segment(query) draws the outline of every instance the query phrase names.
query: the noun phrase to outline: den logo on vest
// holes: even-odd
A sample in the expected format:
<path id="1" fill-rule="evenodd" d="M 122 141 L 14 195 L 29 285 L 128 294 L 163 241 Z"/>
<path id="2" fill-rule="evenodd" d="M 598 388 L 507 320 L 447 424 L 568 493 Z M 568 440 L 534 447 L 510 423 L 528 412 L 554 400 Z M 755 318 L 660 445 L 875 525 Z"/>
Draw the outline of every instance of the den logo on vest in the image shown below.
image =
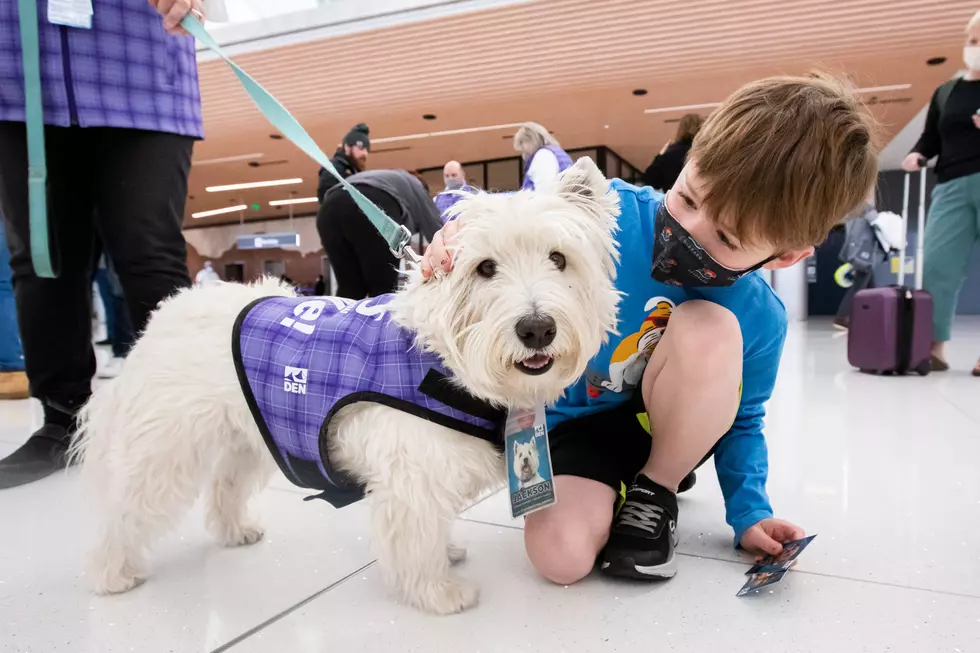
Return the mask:
<path id="1" fill-rule="evenodd" d="M 305 395 L 307 390 L 308 369 L 286 366 L 285 371 L 284 390 L 289 393 Z"/>

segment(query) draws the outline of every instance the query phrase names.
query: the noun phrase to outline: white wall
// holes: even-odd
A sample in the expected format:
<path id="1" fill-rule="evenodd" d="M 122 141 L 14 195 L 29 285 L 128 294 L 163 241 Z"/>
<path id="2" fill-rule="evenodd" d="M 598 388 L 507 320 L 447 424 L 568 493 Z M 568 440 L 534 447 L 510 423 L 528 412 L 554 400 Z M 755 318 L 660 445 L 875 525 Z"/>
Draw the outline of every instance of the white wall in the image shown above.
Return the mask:
<path id="1" fill-rule="evenodd" d="M 786 307 L 787 317 L 790 322 L 806 321 L 808 314 L 806 266 L 806 261 L 804 260 L 791 267 L 774 271 L 772 284 L 775 291 Z"/>

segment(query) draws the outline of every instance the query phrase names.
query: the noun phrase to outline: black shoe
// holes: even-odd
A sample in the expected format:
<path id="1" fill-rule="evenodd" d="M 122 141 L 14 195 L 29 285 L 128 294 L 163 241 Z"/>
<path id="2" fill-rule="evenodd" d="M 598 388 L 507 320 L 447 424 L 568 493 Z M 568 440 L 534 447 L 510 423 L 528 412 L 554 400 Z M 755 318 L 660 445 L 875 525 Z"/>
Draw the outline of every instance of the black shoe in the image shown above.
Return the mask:
<path id="1" fill-rule="evenodd" d="M 682 480 L 678 488 L 678 494 L 686 492 L 693 488 L 696 484 L 697 480 L 696 472 L 692 471 Z"/>
<path id="2" fill-rule="evenodd" d="M 677 544 L 676 524 L 678 511 L 676 495 L 641 474 L 636 479 L 627 492 L 625 501 L 617 515 L 612 526 L 609 540 L 603 552 L 601 568 L 605 573 L 615 576 L 639 579 L 664 579 L 673 577 L 676 572 L 674 549 Z"/>
<path id="3" fill-rule="evenodd" d="M 37 481 L 67 467 L 67 452 L 70 439 L 65 428 L 52 424 L 46 424 L 29 438 L 27 442 L 14 452 L 0 461 L 0 489 L 12 488 Z"/>

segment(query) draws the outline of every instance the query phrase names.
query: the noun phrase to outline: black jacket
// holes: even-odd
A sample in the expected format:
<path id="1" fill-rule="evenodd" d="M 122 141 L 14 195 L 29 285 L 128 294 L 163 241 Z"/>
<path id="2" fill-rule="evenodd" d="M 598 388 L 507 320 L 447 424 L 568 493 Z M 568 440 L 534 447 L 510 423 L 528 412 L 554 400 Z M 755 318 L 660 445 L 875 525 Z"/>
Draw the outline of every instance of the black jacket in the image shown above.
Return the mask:
<path id="1" fill-rule="evenodd" d="M 339 147 L 330 161 L 341 176 L 346 179 L 358 171 L 354 163 L 348 159 L 342 147 Z M 320 168 L 317 195 L 318 201 L 322 203 L 324 197 L 328 190 L 340 182 L 324 168 Z"/>
<path id="2" fill-rule="evenodd" d="M 643 182 L 652 187 L 665 192 L 671 188 L 682 170 L 688 153 L 692 145 L 692 139 L 684 139 L 668 146 L 664 152 L 655 157 L 650 165 L 643 173 Z"/>
<path id="3" fill-rule="evenodd" d="M 443 224 L 438 209 L 420 181 L 405 170 L 392 170 L 382 169 L 362 172 L 352 176 L 347 180 L 356 187 L 365 186 L 371 187 L 390 195 L 401 208 L 401 215 L 390 215 L 397 223 L 405 225 L 412 234 L 421 233 L 427 241 L 431 242 L 435 232 L 442 228 Z M 335 183 L 335 188 L 327 196 L 328 203 L 335 194 L 346 193 Z"/>

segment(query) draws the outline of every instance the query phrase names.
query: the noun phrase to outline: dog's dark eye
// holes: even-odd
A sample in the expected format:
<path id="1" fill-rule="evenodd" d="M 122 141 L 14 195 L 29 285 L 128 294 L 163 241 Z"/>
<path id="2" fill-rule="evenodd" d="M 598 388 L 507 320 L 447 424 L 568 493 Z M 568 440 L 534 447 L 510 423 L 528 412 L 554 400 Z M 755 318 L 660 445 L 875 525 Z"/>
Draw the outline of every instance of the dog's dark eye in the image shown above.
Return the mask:
<path id="1" fill-rule="evenodd" d="M 495 261 L 491 259 L 486 259 L 479 264 L 477 268 L 477 273 L 483 277 L 489 279 L 496 275 L 497 265 Z"/>
<path id="2" fill-rule="evenodd" d="M 566 267 L 566 258 L 562 253 L 555 251 L 550 254 L 549 258 L 555 265 L 559 271 L 563 271 Z"/>

